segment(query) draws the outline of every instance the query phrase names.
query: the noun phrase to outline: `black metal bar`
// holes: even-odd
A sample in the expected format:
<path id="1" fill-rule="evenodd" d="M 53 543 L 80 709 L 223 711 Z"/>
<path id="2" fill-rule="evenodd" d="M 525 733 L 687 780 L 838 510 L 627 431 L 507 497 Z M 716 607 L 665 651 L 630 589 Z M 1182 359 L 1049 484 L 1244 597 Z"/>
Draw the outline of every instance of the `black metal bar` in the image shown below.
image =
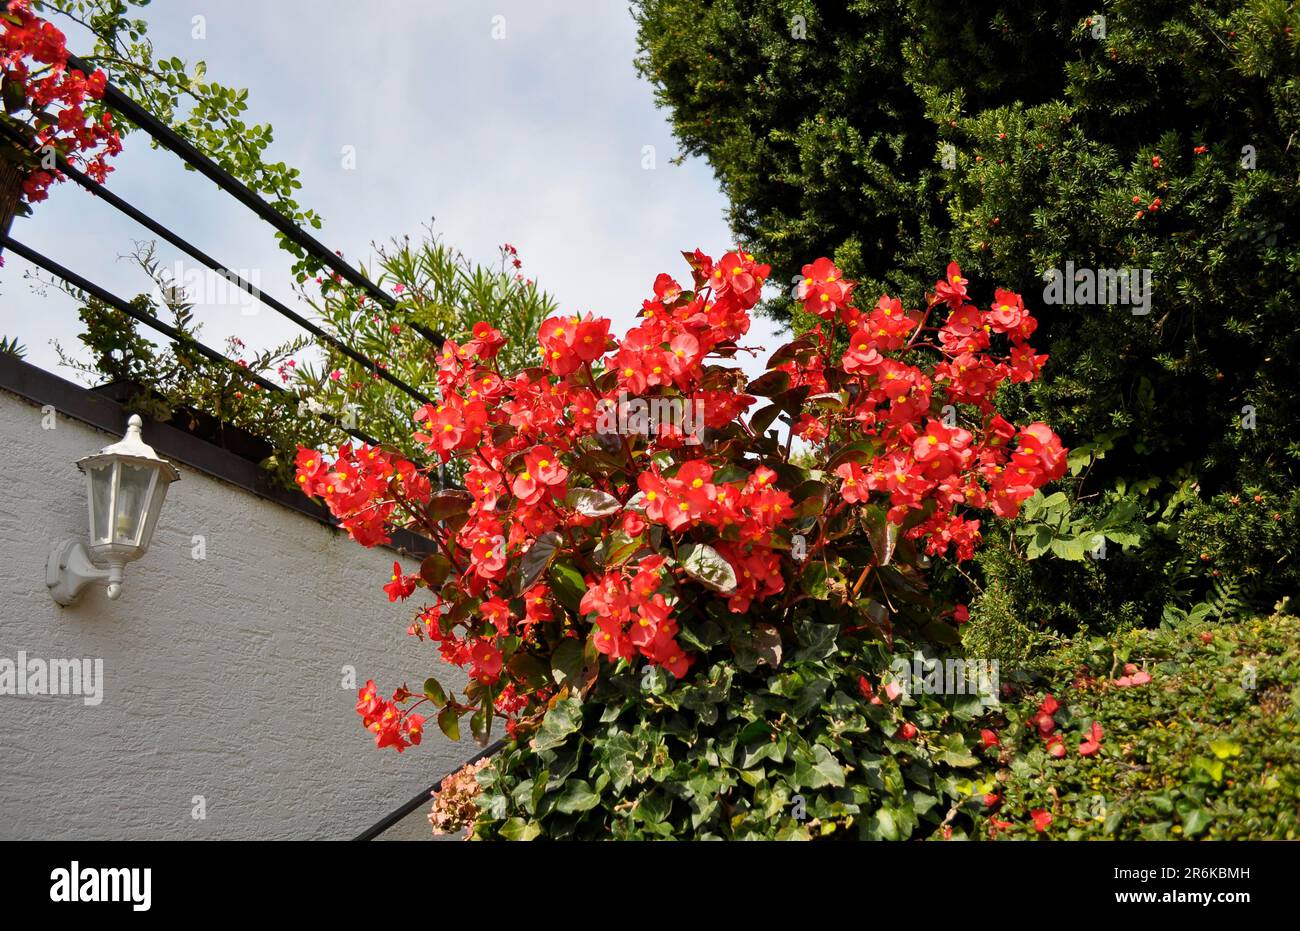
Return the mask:
<path id="1" fill-rule="evenodd" d="M 228 366 L 245 378 L 265 389 L 277 394 L 290 394 L 284 388 L 245 368 L 217 351 L 153 316 L 137 309 L 130 304 L 49 258 L 6 235 L 0 235 L 0 245 L 124 314 L 169 337 L 174 341 L 192 348 L 211 360 Z M 373 446 L 381 442 L 360 430 L 341 426 L 334 417 L 318 415 L 353 436 Z"/>
<path id="2" fill-rule="evenodd" d="M 275 228 L 307 253 L 329 267 L 350 283 L 364 290 L 385 307 L 393 309 L 397 302 L 368 278 L 283 214 L 172 129 L 112 84 L 108 82 L 103 99 L 110 107 L 128 118 L 157 141 Z M 95 69 L 76 55 L 68 54 L 68 65 L 88 75 Z M 421 328 L 423 335 L 440 348 L 443 340 L 441 335 Z"/>
<path id="3" fill-rule="evenodd" d="M 136 124 L 158 142 L 235 198 L 291 240 L 353 284 L 366 290 L 387 307 L 395 307 L 395 301 L 367 278 L 241 182 L 219 166 L 206 155 L 111 83 L 107 83 L 104 98 L 107 104 Z M 77 56 L 68 54 L 68 66 L 89 75 L 96 69 Z"/>
<path id="4" fill-rule="evenodd" d="M 444 780 L 440 779 L 433 785 L 398 808 L 353 839 L 355 841 L 371 841 L 392 827 L 423 804 L 428 804 Z M 507 742 L 503 739 L 495 742 L 463 764 L 465 766 L 471 765 L 500 751 Z"/>
<path id="5" fill-rule="evenodd" d="M 60 158 L 60 167 L 74 182 L 93 195 L 102 199 L 131 219 L 193 257 L 230 282 L 356 362 L 362 365 L 420 403 L 433 403 L 431 398 L 392 374 L 373 360 L 368 359 L 323 329 L 250 283 L 221 263 L 119 197 Z"/>
<path id="6" fill-rule="evenodd" d="M 61 155 L 56 155 L 57 167 L 91 195 L 102 199 L 117 210 L 176 247 L 187 253 L 228 281 L 308 331 L 349 358 L 365 367 L 421 403 L 433 403 L 431 398 L 394 376 L 376 362 L 366 358 L 318 326 L 253 285 L 212 257 L 173 232 L 80 171 Z M 0 132 L 17 144 L 24 144 L 21 136 L 8 127 L 0 123 Z M 412 328 L 431 341 L 442 338 L 423 327 L 412 324 Z"/>

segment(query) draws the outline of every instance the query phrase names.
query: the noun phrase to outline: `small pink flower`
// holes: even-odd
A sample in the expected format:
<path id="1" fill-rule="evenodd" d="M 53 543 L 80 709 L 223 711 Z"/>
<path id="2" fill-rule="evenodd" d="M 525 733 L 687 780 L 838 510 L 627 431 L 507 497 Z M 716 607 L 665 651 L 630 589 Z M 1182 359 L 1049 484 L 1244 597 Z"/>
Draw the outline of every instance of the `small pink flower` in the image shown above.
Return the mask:
<path id="1" fill-rule="evenodd" d="M 1150 674 L 1145 670 L 1138 668 L 1134 663 L 1125 664 L 1125 675 L 1117 679 L 1113 680 L 1113 684 L 1118 687 L 1128 687 L 1146 684 L 1152 681 Z"/>

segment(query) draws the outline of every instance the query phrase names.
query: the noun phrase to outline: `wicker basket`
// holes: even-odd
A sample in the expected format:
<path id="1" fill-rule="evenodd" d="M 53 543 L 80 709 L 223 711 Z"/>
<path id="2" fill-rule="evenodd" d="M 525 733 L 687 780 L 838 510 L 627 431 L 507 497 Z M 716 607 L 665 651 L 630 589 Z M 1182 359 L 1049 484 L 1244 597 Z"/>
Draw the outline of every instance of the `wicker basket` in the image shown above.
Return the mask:
<path id="1" fill-rule="evenodd" d="M 16 150 L 11 144 L 0 141 L 0 235 L 8 235 L 14 216 L 18 214 L 21 204 L 22 186 L 25 175 L 25 169 Z"/>

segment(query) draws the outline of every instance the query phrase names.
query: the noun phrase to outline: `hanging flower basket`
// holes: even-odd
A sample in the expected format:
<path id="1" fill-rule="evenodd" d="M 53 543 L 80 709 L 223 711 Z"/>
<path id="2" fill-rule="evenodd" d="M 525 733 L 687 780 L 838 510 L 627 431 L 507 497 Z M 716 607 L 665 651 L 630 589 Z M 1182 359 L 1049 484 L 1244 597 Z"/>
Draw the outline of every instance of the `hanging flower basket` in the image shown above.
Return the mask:
<path id="1" fill-rule="evenodd" d="M 13 219 L 17 215 L 25 213 L 22 193 L 22 185 L 27 173 L 21 155 L 11 143 L 0 139 L 0 235 L 8 235 Z"/>
<path id="2" fill-rule="evenodd" d="M 6 0 L 0 3 L 0 184 L 0 233 L 8 234 L 14 216 L 30 213 L 30 204 L 46 199 L 49 186 L 64 179 L 54 161 L 55 154 L 74 163 L 100 184 L 111 169 L 105 160 L 121 151 L 120 136 L 113 127 L 111 114 L 95 103 L 103 99 L 108 79 L 100 68 L 88 75 L 69 66 L 64 34 L 31 12 L 29 0 Z"/>

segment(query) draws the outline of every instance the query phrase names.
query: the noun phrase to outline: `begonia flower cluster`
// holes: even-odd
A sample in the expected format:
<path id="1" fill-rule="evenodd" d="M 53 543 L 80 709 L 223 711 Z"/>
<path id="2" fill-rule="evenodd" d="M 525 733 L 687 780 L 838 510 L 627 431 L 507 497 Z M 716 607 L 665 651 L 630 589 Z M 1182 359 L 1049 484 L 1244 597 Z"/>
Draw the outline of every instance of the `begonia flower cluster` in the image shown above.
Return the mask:
<path id="1" fill-rule="evenodd" d="M 931 557 L 971 558 L 987 518 L 1012 518 L 1036 489 L 1064 474 L 1067 450 L 1043 422 L 1018 427 L 997 413 L 997 391 L 1005 384 L 1035 380 L 1047 359 L 1029 344 L 1037 323 L 1019 295 L 999 289 L 981 306 L 955 263 L 918 310 L 887 295 L 863 304 L 853 283 L 825 257 L 805 266 L 796 296 L 819 324 L 775 352 L 764 375 L 751 381 L 734 361 L 741 352 L 770 269 L 741 249 L 714 259 L 698 250 L 686 254 L 689 278 L 656 277 L 635 326 L 617 338 L 608 319 L 585 313 L 549 318 L 538 332 L 539 366 L 515 373 L 498 368 L 502 334 L 483 322 L 439 351 L 434 402 L 414 412 L 414 434 L 429 456 L 421 466 L 377 449 L 345 445 L 332 455 L 300 449 L 297 478 L 305 493 L 321 498 L 358 543 L 386 543 L 394 526 L 424 534 L 438 550 L 409 575 L 398 563 L 384 586 L 389 600 L 424 599 L 411 633 L 435 644 L 443 660 L 466 669 L 471 681 L 463 697 L 448 697 L 432 679 L 421 696 L 400 688 L 400 698 L 435 703 L 443 731 L 456 735 L 461 714 L 474 714 L 474 735 L 484 738 L 494 717 L 505 718 L 508 730 L 538 722 L 557 693 L 584 689 L 609 664 L 658 667 L 678 679 L 692 675 L 702 648 L 683 628 L 713 613 L 779 632 L 808 596 L 851 600 L 882 553 L 843 567 L 854 588 L 808 586 L 809 567 L 845 562 L 858 513 L 874 509 L 906 540 Z M 604 412 L 631 399 L 703 407 L 703 430 L 692 435 L 669 417 L 613 433 Z M 358 708 L 382 746 L 414 742 L 402 729 L 403 712 L 379 702 L 369 683 Z M 435 469 L 454 459 L 465 465 L 464 489 L 436 489 Z"/>

